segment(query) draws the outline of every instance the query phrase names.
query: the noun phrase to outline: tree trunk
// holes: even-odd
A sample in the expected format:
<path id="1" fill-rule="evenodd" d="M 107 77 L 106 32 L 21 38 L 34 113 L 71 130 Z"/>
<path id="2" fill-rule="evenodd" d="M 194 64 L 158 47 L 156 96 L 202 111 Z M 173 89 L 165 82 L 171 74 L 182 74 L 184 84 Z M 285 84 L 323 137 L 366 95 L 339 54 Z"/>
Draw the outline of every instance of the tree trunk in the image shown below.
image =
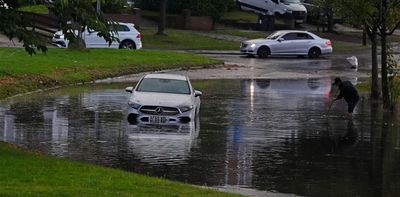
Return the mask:
<path id="1" fill-rule="evenodd" d="M 387 62 L 387 33 L 387 29 L 386 25 L 387 21 L 386 15 L 387 6 L 387 2 L 386 0 L 382 0 L 381 19 L 382 20 L 381 24 L 380 34 L 381 32 L 381 66 L 382 94 L 383 104 L 385 109 L 389 109 L 391 105 L 390 102 L 390 96 L 388 79 Z"/>
<path id="2" fill-rule="evenodd" d="M 333 29 L 334 24 L 333 17 L 333 12 L 332 8 L 329 8 L 327 14 L 328 14 L 327 18 L 328 16 L 327 27 L 327 31 L 330 33 L 334 32 L 334 27 Z"/>
<path id="3" fill-rule="evenodd" d="M 169 0 L 161 0 L 160 5 L 160 16 L 158 26 L 158 30 L 157 34 L 160 35 L 165 35 L 164 30 L 165 32 L 166 21 L 166 17 L 167 1 Z"/>
<path id="4" fill-rule="evenodd" d="M 367 45 L 367 34 L 365 28 L 366 27 L 364 27 L 362 35 L 362 45 L 365 46 Z"/>
<path id="5" fill-rule="evenodd" d="M 376 30 L 371 30 L 376 32 L 371 32 L 371 34 L 369 35 L 371 42 L 371 59 L 372 63 L 371 76 L 371 99 L 376 100 L 380 99 L 379 98 L 379 85 L 378 78 L 379 80 L 378 71 L 378 67 L 377 48 L 377 37 Z"/>

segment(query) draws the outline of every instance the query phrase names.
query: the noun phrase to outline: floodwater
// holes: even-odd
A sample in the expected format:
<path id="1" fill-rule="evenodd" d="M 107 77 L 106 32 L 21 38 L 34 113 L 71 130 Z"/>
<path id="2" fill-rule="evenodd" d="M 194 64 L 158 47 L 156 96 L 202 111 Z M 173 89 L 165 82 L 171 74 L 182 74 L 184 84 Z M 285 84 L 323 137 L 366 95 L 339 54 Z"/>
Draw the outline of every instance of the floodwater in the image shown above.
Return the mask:
<path id="1" fill-rule="evenodd" d="M 378 105 L 369 103 L 367 99 L 362 98 L 356 108 L 353 121 L 346 120 L 343 116 L 347 108 L 343 101 L 337 101 L 327 115 L 327 108 L 331 79 L 317 79 L 269 80 L 264 79 L 250 80 L 198 80 L 193 83 L 195 87 L 203 92 L 200 119 L 192 124 L 157 126 L 129 125 L 126 120 L 127 101 L 129 94 L 124 92 L 124 88 L 133 84 L 109 84 L 73 87 L 17 97 L 4 101 L 0 105 L 0 138 L 5 141 L 40 151 L 51 155 L 113 167 L 143 174 L 167 178 L 193 184 L 216 187 L 233 186 L 261 191 L 306 196 L 398 196 L 400 192 L 400 132 L 399 119 L 397 115 L 383 113 Z"/>

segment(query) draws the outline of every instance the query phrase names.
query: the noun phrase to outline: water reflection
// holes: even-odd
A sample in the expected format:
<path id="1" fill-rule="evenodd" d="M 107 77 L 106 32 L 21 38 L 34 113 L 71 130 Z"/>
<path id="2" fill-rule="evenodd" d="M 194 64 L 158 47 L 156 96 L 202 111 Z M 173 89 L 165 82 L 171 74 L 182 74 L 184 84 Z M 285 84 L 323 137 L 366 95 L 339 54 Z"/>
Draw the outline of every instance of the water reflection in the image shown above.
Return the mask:
<path id="1" fill-rule="evenodd" d="M 127 124 L 126 115 L 128 94 L 123 91 L 127 84 L 118 84 L 102 87 L 73 88 L 24 97 L 1 103 L 0 108 L 0 135 L 3 140 L 38 150 L 50 154 L 99 164 L 200 185 L 220 186 L 231 185 L 261 190 L 312 196 L 395 196 L 399 193 L 400 177 L 400 138 L 398 120 L 390 116 L 385 116 L 379 107 L 362 100 L 356 108 L 354 120 L 348 121 L 342 117 L 347 104 L 338 102 L 332 109 L 330 115 L 326 118 L 325 109 L 332 79 L 258 80 L 212 80 L 196 81 L 192 84 L 203 92 L 200 120 L 189 124 L 156 126 Z"/>

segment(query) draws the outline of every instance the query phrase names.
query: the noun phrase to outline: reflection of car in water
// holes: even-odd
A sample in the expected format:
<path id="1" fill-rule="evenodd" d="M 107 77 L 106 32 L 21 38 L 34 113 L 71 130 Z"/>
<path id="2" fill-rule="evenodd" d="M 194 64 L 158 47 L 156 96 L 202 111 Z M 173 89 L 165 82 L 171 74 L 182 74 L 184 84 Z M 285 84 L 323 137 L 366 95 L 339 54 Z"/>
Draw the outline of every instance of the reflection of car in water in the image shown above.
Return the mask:
<path id="1" fill-rule="evenodd" d="M 184 162 L 190 154 L 191 149 L 195 146 L 197 137 L 198 137 L 200 129 L 198 115 L 196 120 L 186 124 L 179 123 L 175 124 L 166 124 L 162 125 L 146 124 L 129 125 L 128 128 L 127 134 L 129 141 L 129 145 L 137 158 L 139 158 L 142 162 L 158 164 L 162 163 L 175 165 Z"/>
<path id="2" fill-rule="evenodd" d="M 310 96 L 315 95 L 324 95 L 330 92 L 331 86 L 331 79 L 311 78 L 309 79 L 283 79 L 285 80 L 276 79 L 272 80 L 268 79 L 261 79 L 249 80 L 245 81 L 244 88 L 250 88 L 251 91 L 257 92 L 280 93 L 295 93 L 298 95 L 309 94 Z"/>
<path id="3" fill-rule="evenodd" d="M 194 121 L 199 112 L 200 106 L 200 96 L 203 94 L 199 91 L 194 90 L 189 80 L 186 76 L 169 74 L 148 74 L 141 79 L 135 88 L 131 87 L 126 88 L 126 91 L 132 93 L 128 103 L 130 107 L 128 115 L 128 120 L 131 124 L 142 123 L 147 124 L 145 123 L 152 124 L 189 123 Z"/>

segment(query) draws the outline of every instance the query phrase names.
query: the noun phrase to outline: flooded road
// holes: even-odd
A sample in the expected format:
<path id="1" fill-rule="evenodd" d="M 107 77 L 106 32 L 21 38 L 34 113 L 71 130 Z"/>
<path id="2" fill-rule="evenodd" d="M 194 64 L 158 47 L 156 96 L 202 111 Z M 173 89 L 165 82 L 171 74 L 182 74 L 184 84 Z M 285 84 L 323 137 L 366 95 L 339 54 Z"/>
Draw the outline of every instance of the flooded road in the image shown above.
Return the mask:
<path id="1" fill-rule="evenodd" d="M 132 85 L 123 83 L 73 87 L 13 98 L 0 104 L 0 138 L 5 141 L 44 152 L 51 155 L 113 167 L 143 174 L 162 177 L 198 185 L 205 185 L 215 187 L 234 186 L 262 191 L 307 196 L 397 196 L 400 192 L 400 131 L 399 118 L 393 118 L 382 112 L 379 107 L 369 103 L 367 99 L 361 99 L 356 109 L 353 121 L 346 120 L 343 116 L 347 108 L 343 101 L 336 102 L 329 114 L 326 113 L 331 81 L 329 78 L 272 80 L 266 79 L 242 80 L 198 80 L 193 82 L 194 87 L 203 92 L 200 118 L 197 123 L 165 126 L 141 126 L 129 125 L 126 120 L 127 101 L 129 94 L 124 92 L 124 88 Z"/>

